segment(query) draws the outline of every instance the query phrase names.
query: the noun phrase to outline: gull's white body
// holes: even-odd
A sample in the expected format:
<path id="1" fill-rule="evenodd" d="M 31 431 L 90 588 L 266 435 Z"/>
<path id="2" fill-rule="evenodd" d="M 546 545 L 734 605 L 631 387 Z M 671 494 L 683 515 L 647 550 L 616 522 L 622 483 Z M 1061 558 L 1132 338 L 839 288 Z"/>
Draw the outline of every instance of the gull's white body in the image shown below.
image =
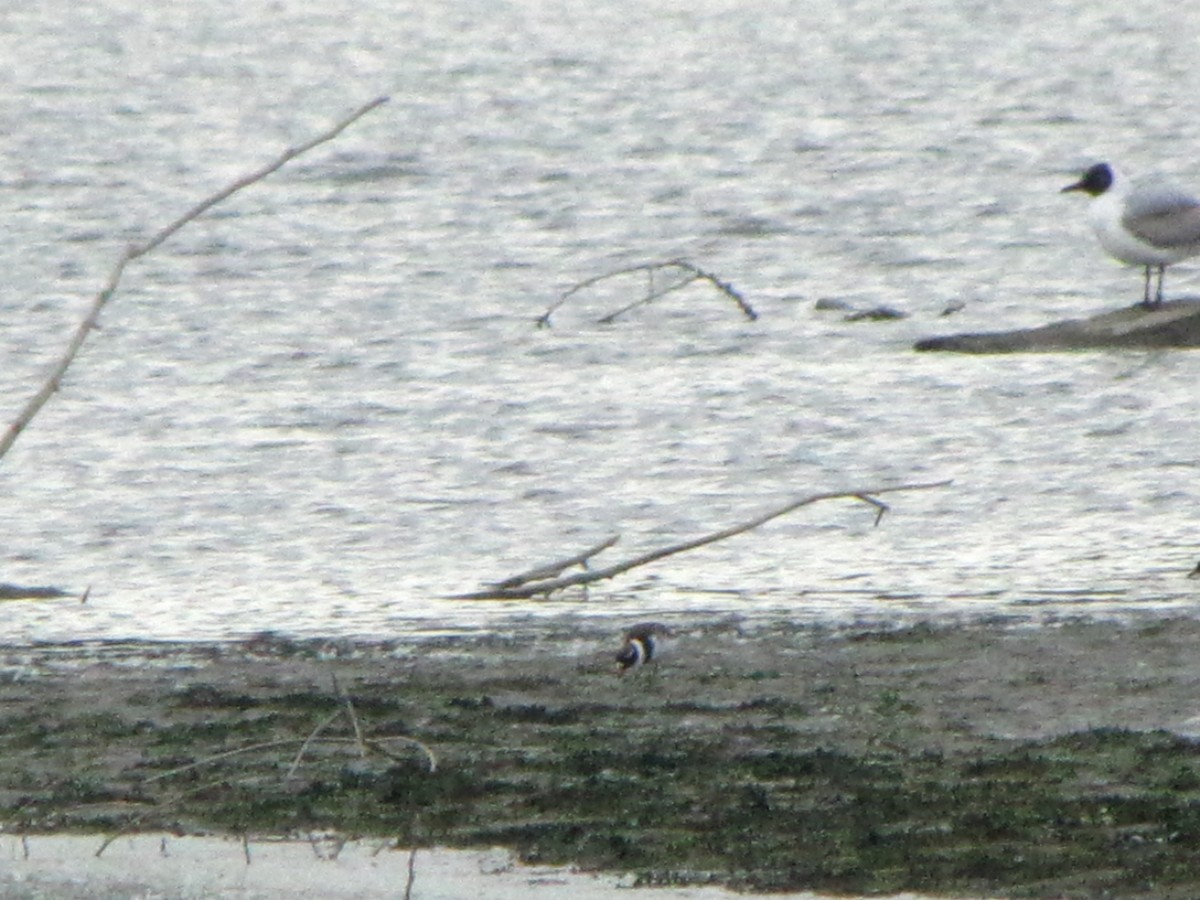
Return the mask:
<path id="1" fill-rule="evenodd" d="M 1102 246 L 1111 256 L 1124 263 L 1143 267 L 1145 271 L 1143 306 L 1154 308 L 1162 303 L 1163 276 L 1167 266 L 1200 254 L 1200 200 L 1160 179 L 1130 180 L 1108 163 L 1098 163 L 1087 170 L 1079 181 L 1063 188 L 1063 192 L 1080 191 L 1092 197 L 1088 213 L 1088 220 Z M 1156 269 L 1158 276 L 1157 290 L 1152 300 L 1150 286 L 1152 273 Z"/>
<path id="2" fill-rule="evenodd" d="M 1200 201 L 1162 181 L 1131 182 L 1115 171 L 1113 186 L 1092 200 L 1088 212 L 1088 221 L 1104 249 L 1113 257 L 1126 264 L 1144 266 L 1170 265 L 1200 253 Z"/>

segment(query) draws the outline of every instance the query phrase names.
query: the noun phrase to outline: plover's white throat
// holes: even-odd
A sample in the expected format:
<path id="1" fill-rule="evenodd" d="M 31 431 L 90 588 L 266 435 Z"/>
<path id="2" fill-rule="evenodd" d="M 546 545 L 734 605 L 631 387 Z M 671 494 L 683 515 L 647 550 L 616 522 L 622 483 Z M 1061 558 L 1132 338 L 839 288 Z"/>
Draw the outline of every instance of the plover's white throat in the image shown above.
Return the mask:
<path id="1" fill-rule="evenodd" d="M 648 622 L 637 624 L 626 631 L 623 638 L 624 643 L 615 658 L 619 666 L 619 675 L 635 670 L 648 663 L 654 662 L 658 651 L 660 637 L 670 636 L 670 629 L 659 623 Z"/>
<path id="2" fill-rule="evenodd" d="M 1144 267 L 1145 275 L 1143 305 L 1152 308 L 1162 303 L 1163 276 L 1167 266 L 1200 253 L 1200 200 L 1159 178 L 1131 182 L 1109 163 L 1097 163 L 1089 168 L 1077 182 L 1062 188 L 1062 192 L 1080 191 L 1093 197 L 1087 217 L 1101 244 L 1110 255 L 1124 263 Z M 1151 270 L 1157 270 L 1157 289 L 1151 297 Z"/>

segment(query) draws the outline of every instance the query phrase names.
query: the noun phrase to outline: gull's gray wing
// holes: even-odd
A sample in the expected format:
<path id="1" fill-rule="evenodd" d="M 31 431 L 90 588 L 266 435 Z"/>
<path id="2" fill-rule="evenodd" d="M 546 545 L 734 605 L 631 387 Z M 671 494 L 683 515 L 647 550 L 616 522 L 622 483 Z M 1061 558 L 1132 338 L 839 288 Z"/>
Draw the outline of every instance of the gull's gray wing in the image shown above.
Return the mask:
<path id="1" fill-rule="evenodd" d="M 1181 247 L 1200 244 L 1200 200 L 1166 182 L 1152 182 L 1137 185 L 1125 199 L 1122 226 L 1145 242 L 1160 247 Z"/>

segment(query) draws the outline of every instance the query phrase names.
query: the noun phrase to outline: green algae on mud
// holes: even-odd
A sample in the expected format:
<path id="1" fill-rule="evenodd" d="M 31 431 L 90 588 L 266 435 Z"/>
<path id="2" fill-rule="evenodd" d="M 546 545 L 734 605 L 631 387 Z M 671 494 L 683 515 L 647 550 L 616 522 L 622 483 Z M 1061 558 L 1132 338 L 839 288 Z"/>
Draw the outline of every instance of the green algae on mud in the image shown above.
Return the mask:
<path id="1" fill-rule="evenodd" d="M 863 893 L 902 891 L 1020 897 L 1200 896 L 1200 745 L 1188 737 L 1200 675 L 1192 659 L 1200 626 L 1186 621 L 1135 626 L 1090 623 L 1031 629 L 998 625 L 833 631 L 722 622 L 684 626 L 657 672 L 621 679 L 611 669 L 612 628 L 574 620 L 534 626 L 511 636 L 360 645 L 257 640 L 246 644 L 9 649 L 0 676 L 5 727 L 0 736 L 0 799 L 9 831 L 163 829 L 261 834 L 324 831 L 395 838 L 401 845 L 511 846 L 528 860 L 634 872 L 644 884 L 718 882 L 755 890 L 809 889 Z"/>

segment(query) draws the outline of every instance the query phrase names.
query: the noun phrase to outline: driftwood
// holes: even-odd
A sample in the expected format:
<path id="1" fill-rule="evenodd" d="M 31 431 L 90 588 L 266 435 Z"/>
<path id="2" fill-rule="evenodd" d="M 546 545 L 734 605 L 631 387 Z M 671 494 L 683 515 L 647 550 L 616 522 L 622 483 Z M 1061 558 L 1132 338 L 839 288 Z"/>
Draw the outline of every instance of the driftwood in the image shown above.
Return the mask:
<path id="1" fill-rule="evenodd" d="M 951 484 L 948 479 L 940 482 L 906 484 L 865 489 L 855 489 L 812 494 L 797 499 L 746 522 L 690 540 L 654 550 L 605 568 L 588 568 L 591 557 L 617 543 L 617 535 L 594 547 L 561 561 L 534 568 L 524 573 L 494 582 L 483 590 L 451 596 L 454 600 L 516 600 L 548 595 L 555 592 L 612 578 L 638 567 L 744 533 L 805 506 L 832 499 L 853 499 L 876 507 L 876 527 L 890 507 L 875 496 L 880 494 L 937 488 Z M 584 566 L 584 572 L 563 576 L 560 572 L 573 565 Z"/>
<path id="2" fill-rule="evenodd" d="M 709 282 L 720 293 L 734 301 L 745 317 L 753 321 L 759 316 L 745 298 L 733 285 L 683 259 L 673 259 L 668 261 L 636 265 L 597 275 L 575 284 L 561 295 L 536 321 L 537 327 L 550 327 L 552 314 L 577 294 L 608 280 L 627 276 L 644 275 L 647 280 L 646 292 L 642 297 L 596 320 L 598 324 L 610 324 L 623 314 L 699 281 Z M 670 277 L 669 283 L 662 285 L 656 283 L 656 276 L 666 272 Z"/>
<path id="3" fill-rule="evenodd" d="M 274 161 L 239 179 L 196 205 L 143 243 L 128 247 L 116 263 L 104 287 L 95 297 L 86 315 L 77 328 L 65 352 L 52 369 L 46 380 L 0 437 L 0 459 L 4 456 L 19 436 L 59 387 L 62 379 L 92 330 L 97 329 L 100 314 L 117 289 L 125 269 L 130 263 L 150 253 L 186 225 L 235 193 L 267 177 L 295 158 L 332 139 L 364 115 L 387 101 L 388 97 L 380 97 L 363 106 L 322 134 L 303 144 L 286 150 Z"/>
<path id="4" fill-rule="evenodd" d="M 1140 301 L 1132 306 L 1101 313 L 1084 318 L 1060 321 L 1037 327 L 1005 331 L 952 334 L 922 339 L 913 348 L 919 351 L 948 351 L 964 353 L 1064 352 L 1068 351 L 1125 349 L 1136 350 L 1200 348 L 1200 297 L 1167 301 L 1148 310 Z"/>
<path id="5" fill-rule="evenodd" d="M 494 583 L 492 587 L 501 589 L 514 588 L 527 584 L 550 580 L 558 576 L 566 569 L 576 566 L 581 566 L 587 570 L 590 558 L 617 543 L 620 535 L 614 535 L 585 550 L 566 558 L 542 565 Z"/>

